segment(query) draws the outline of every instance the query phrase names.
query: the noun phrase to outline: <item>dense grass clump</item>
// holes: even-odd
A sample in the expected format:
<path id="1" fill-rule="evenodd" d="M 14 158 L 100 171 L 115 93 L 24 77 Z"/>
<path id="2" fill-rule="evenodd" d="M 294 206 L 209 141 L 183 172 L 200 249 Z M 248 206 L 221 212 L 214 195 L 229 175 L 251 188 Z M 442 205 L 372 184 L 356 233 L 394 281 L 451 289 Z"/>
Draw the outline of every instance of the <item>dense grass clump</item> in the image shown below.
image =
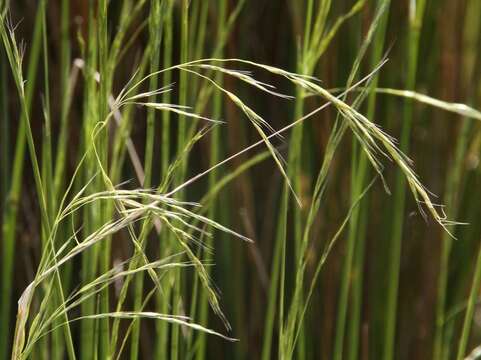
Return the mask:
<path id="1" fill-rule="evenodd" d="M 388 0 L 296 1 L 207 0 L 0 1 L 0 169 L 1 233 L 0 358 L 27 359 L 331 359 L 476 359 L 481 328 L 477 320 L 481 277 L 479 165 L 480 143 L 481 57 L 481 4 L 478 0 L 397 2 Z"/>

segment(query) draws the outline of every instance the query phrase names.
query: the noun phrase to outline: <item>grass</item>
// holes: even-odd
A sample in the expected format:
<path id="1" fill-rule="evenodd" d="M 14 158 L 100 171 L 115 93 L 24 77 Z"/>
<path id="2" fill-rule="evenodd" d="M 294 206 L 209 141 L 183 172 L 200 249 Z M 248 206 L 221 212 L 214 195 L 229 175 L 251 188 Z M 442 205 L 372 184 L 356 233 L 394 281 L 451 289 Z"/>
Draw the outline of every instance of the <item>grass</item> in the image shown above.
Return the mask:
<path id="1" fill-rule="evenodd" d="M 26 116 L 22 114 L 15 144 L 15 148 L 14 157 L 12 163 L 11 176 L 10 189 L 6 190 L 5 196 L 6 200 L 2 224 L 2 242 L 4 247 L 2 253 L 2 277 L 3 293 L 2 304 L 2 328 L 9 327 L 12 299 L 11 291 L 12 291 L 13 258 L 15 249 L 15 235 L 18 210 L 22 188 L 21 185 L 24 169 L 24 162 L 26 141 L 25 128 Z M 40 54 L 41 32 L 41 7 L 37 12 L 35 27 L 32 43 L 33 45 L 28 70 L 28 77 L 34 79 L 37 69 Z M 26 90 L 26 104 L 30 109 L 32 100 L 35 82 Z M 2 345 L 2 357 L 6 357 L 8 346 L 7 339 L 4 337 Z M 7 68 L 7 61 L 6 53 L 4 53 L 4 67 Z"/>
<path id="2" fill-rule="evenodd" d="M 388 287 L 385 323 L 384 358 L 389 359 L 394 357 L 394 344 L 396 325 L 398 293 L 401 255 L 402 231 L 404 215 L 406 186 L 404 176 L 398 171 L 395 183 L 393 205 L 392 236 L 390 244 L 389 263 L 387 278 L 389 283 Z M 408 45 L 407 50 L 407 75 L 405 87 L 410 90 L 415 87 L 418 68 L 419 45 L 426 3 L 425 1 L 420 1 L 415 3 L 410 3 L 407 41 Z M 410 136 L 412 120 L 413 116 L 412 103 L 408 102 L 405 104 L 400 139 L 400 149 L 407 153 L 410 148 Z"/>
<path id="3" fill-rule="evenodd" d="M 414 1 L 407 6 L 387 0 L 297 1 L 281 7 L 277 2 L 165 0 L 62 2 L 41 1 L 27 10 L 25 2 L 2 2 L 0 69 L 0 158 L 2 223 L 0 325 L 0 358 L 81 359 L 159 358 L 182 359 L 230 358 L 293 359 L 463 359 L 476 352 L 481 333 L 476 321 L 481 269 L 479 212 L 480 94 L 478 0 L 458 3 Z M 448 10 L 454 14 L 448 24 L 441 14 Z M 461 44 L 447 49 L 445 43 Z"/>

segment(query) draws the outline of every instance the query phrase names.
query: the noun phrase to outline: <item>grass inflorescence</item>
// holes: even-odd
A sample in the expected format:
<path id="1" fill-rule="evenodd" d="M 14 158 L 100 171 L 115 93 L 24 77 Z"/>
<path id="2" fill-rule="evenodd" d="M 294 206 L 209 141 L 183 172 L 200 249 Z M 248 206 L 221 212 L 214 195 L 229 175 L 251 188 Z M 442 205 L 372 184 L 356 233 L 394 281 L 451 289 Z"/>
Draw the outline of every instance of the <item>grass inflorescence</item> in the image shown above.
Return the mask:
<path id="1" fill-rule="evenodd" d="M 303 0 L 281 5 L 274 1 L 181 0 L 67 1 L 35 3 L 0 1 L 0 176 L 1 234 L 0 358 L 80 359 L 211 359 L 426 359 L 475 358 L 481 330 L 477 321 L 481 273 L 479 206 L 480 101 L 479 1 L 410 1 L 408 5 L 386 0 Z M 455 14 L 449 22 L 441 14 L 446 11 Z"/>

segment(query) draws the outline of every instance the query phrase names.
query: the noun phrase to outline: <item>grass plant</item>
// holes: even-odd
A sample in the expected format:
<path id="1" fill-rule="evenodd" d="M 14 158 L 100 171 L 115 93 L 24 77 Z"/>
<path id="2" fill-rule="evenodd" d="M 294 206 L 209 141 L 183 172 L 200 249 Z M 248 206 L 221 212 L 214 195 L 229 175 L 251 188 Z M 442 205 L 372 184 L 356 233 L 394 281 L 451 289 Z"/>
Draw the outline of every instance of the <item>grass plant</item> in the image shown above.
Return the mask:
<path id="1" fill-rule="evenodd" d="M 387 0 L 306 0 L 290 2 L 206 0 L 40 1 L 27 10 L 25 1 L 0 1 L 0 152 L 1 253 L 0 358 L 25 359 L 211 359 L 423 359 L 474 358 L 481 333 L 477 323 L 481 270 L 479 211 L 480 98 L 479 1 L 439 2 L 442 9 L 457 9 L 449 25 L 432 2 L 417 0 L 405 5 Z M 442 41 L 455 41 L 459 36 L 463 45 L 447 51 Z M 445 26 L 460 31 L 438 31 Z"/>

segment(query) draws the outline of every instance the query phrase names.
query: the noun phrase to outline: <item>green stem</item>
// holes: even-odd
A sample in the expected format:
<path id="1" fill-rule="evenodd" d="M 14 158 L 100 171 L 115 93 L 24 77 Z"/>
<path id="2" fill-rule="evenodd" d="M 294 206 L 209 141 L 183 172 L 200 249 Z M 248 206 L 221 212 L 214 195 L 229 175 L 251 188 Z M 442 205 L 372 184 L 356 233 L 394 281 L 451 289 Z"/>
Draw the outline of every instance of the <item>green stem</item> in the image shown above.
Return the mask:
<path id="1" fill-rule="evenodd" d="M 30 81 L 26 84 L 25 101 L 25 111 L 21 112 L 14 152 L 13 167 L 11 174 L 11 186 L 5 204 L 5 210 L 2 223 L 2 242 L 3 246 L 2 271 L 2 298 L 0 312 L 0 329 L 10 329 L 12 290 L 12 274 L 13 272 L 17 218 L 20 201 L 22 187 L 26 144 L 26 129 L 28 118 L 25 114 L 30 114 L 33 95 L 34 91 L 42 41 L 42 20 L 43 22 L 41 7 L 38 7 L 36 15 L 27 72 L 27 79 Z M 0 358 L 7 358 L 7 354 L 9 349 L 8 336 L 0 336 Z M 39 5 L 44 7 L 44 1 Z"/>
<path id="2" fill-rule="evenodd" d="M 362 304 L 362 287 L 364 267 L 365 238 L 366 234 L 368 207 L 367 195 L 362 204 L 353 210 L 349 227 L 348 243 L 355 242 L 354 251 L 351 282 L 352 290 L 351 319 L 349 323 L 348 336 L 348 354 L 347 358 L 353 360 L 358 358 L 359 354 L 359 341 Z M 351 200 L 352 202 L 360 196 L 365 187 L 369 164 L 366 156 L 359 146 L 354 144 L 358 151 L 358 161 L 352 162 L 353 176 L 354 181 L 351 186 Z M 390 0 L 378 0 L 375 7 L 385 6 L 386 9 L 378 26 L 373 45 L 370 62 L 372 68 L 382 60 L 386 31 L 389 14 L 389 8 Z M 374 119 L 376 110 L 376 95 L 373 90 L 369 95 L 366 115 L 368 119 Z M 371 82 L 370 88 L 375 89 L 380 78 L 376 77 Z"/>
<path id="3" fill-rule="evenodd" d="M 215 127 L 211 133 L 210 158 L 209 165 L 212 166 L 218 163 L 220 159 L 221 149 L 221 135 L 219 127 Z M 199 324 L 208 324 L 208 312 L 209 308 L 207 294 L 204 290 L 200 293 L 199 308 Z M 207 338 L 204 333 L 200 333 L 197 340 L 198 349 L 196 356 L 196 360 L 203 360 L 206 358 Z M 225 25 L 226 11 L 226 1 L 221 1 L 218 8 L 218 22 L 217 27 L 218 37 L 220 37 Z M 216 92 L 213 101 L 213 113 L 212 115 L 214 119 L 220 118 L 222 113 L 222 102 L 223 98 L 221 92 Z M 209 174 L 209 189 L 212 189 L 217 184 L 219 177 L 218 171 L 214 171 Z M 208 217 L 214 220 L 217 214 L 216 202 L 214 201 L 209 211 Z M 222 85 L 223 75 L 219 73 L 215 80 L 221 87 Z M 206 247 L 208 248 L 214 246 L 211 237 L 206 240 Z M 206 252 L 205 259 L 208 262 L 212 260 L 212 255 L 210 252 Z M 221 50 L 218 57 L 223 57 L 223 51 Z M 206 269 L 209 275 L 210 273 L 210 267 Z"/>
<path id="4" fill-rule="evenodd" d="M 172 43 L 173 31 L 172 27 L 173 5 L 172 1 L 168 0 L 165 9 L 163 37 L 164 35 L 163 52 L 163 68 L 169 68 L 172 64 Z M 162 129 L 161 136 L 162 140 L 161 149 L 161 172 L 160 177 L 162 180 L 167 173 L 170 159 L 170 149 L 171 145 L 170 138 L 170 112 L 162 112 Z M 155 347 L 155 353 L 157 359 L 165 356 L 165 352 L 168 347 L 168 333 L 169 325 L 165 322 L 157 322 L 157 334 L 158 340 Z M 171 285 L 167 284 L 164 295 L 157 296 L 157 306 L 160 313 L 167 313 L 169 309 L 171 294 Z M 159 237 L 160 243 L 160 256 L 162 257 L 168 254 L 170 245 L 169 236 L 164 233 Z M 168 86 L 171 82 L 171 72 L 165 72 L 163 79 L 163 86 Z M 162 97 L 164 103 L 171 103 L 171 96 L 170 92 L 166 92 Z M 170 281 L 172 275 L 168 274 L 168 281 Z"/>
<path id="5" fill-rule="evenodd" d="M 151 0 L 151 4 L 149 22 L 149 28 L 151 48 L 150 57 L 150 72 L 152 73 L 158 70 L 159 66 L 160 49 L 161 27 L 161 5 L 160 0 Z M 147 116 L 147 123 L 144 168 L 145 173 L 143 187 L 146 189 L 150 188 L 152 183 L 152 173 L 154 146 L 155 130 L 155 109 L 149 109 Z M 143 286 L 144 274 L 141 273 L 135 276 L 134 299 L 134 309 L 140 311 L 143 301 Z M 140 321 L 135 320 L 132 329 L 130 358 L 134 360 L 138 358 L 140 335 Z M 149 90 L 154 91 L 158 88 L 158 80 L 155 76 L 150 78 Z M 156 96 L 152 96 L 148 102 L 156 102 Z"/>
<path id="6" fill-rule="evenodd" d="M 471 287 L 471 290 L 464 320 L 456 359 L 461 360 L 465 359 L 466 349 L 472 324 L 475 306 L 477 297 L 481 287 L 481 247 L 480 247 L 476 261 L 475 270 Z"/>
<path id="7" fill-rule="evenodd" d="M 397 171 L 396 178 L 393 203 L 394 205 L 393 216 L 392 233 L 388 256 L 389 262 L 387 272 L 388 286 L 386 302 L 385 328 L 384 345 L 384 352 L 383 359 L 388 360 L 393 359 L 394 355 L 395 333 L 397 314 L 397 307 L 398 289 L 400 269 L 401 245 L 403 229 L 405 204 L 406 181 L 401 171 Z M 406 89 L 410 90 L 415 88 L 420 34 L 425 6 L 425 0 L 410 4 L 416 8 L 411 8 L 410 14 L 407 42 L 408 49 L 407 54 L 407 74 Z M 405 103 L 399 149 L 405 153 L 408 153 L 413 112 L 412 102 L 409 101 Z"/>
<path id="8" fill-rule="evenodd" d="M 89 0 L 87 50 L 84 76 L 85 84 L 84 90 L 83 123 L 83 140 L 82 147 L 88 150 L 92 132 L 98 118 L 98 109 L 96 105 L 97 92 L 95 79 L 93 70 L 97 68 L 97 45 L 96 24 L 94 16 L 94 0 Z M 91 360 L 95 358 L 95 353 L 97 346 L 97 340 L 95 336 L 95 328 L 96 320 L 88 320 L 83 321 L 80 325 L 81 332 L 80 337 L 80 352 L 82 360 Z M 82 255 L 82 270 L 81 276 L 82 284 L 94 280 L 97 269 L 99 248 L 96 246 Z M 96 229 L 94 219 L 97 214 L 94 208 L 90 209 L 85 208 L 83 216 L 83 226 L 87 234 L 92 233 Z M 96 165 L 92 153 L 88 155 L 82 181 L 85 183 L 90 180 L 96 171 Z M 84 301 L 81 305 L 81 312 L 82 316 L 88 316 L 93 314 L 95 310 L 95 299 L 91 298 Z"/>
<path id="9" fill-rule="evenodd" d="M 447 356 L 451 343 L 445 336 L 446 328 L 446 319 L 448 291 L 448 282 L 450 266 L 450 258 L 452 250 L 453 240 L 449 234 L 444 233 L 442 237 L 441 254 L 438 282 L 436 309 L 436 318 L 433 351 L 433 360 L 443 359 L 443 356 Z M 445 201 L 448 217 L 455 220 L 459 214 L 461 198 L 459 194 L 463 193 L 464 185 L 462 180 L 465 167 L 465 158 L 468 147 L 469 137 L 472 132 L 473 124 L 471 120 L 464 118 L 457 139 L 454 159 L 446 180 L 445 195 Z M 471 68 L 466 70 L 466 78 L 470 86 L 468 89 L 468 97 L 473 98 L 473 90 L 478 88 L 479 70 L 474 71 L 479 66 L 481 59 L 478 53 L 478 45 L 481 41 L 481 37 L 479 34 L 480 27 L 477 20 L 477 15 L 481 10 L 481 3 L 475 0 L 468 3 L 466 11 L 467 17 L 464 27 L 464 33 L 465 39 L 469 40 L 471 46 L 464 49 L 463 53 L 465 57 L 471 56 L 475 59 Z M 453 326 L 451 322 L 448 327 L 449 328 Z M 456 229 L 450 229 L 452 233 Z"/>
<path id="10" fill-rule="evenodd" d="M 111 75 L 109 65 L 109 46 L 107 28 L 108 4 L 108 0 L 98 0 L 98 19 L 97 28 L 100 82 L 98 103 L 99 121 L 105 121 L 109 112 L 109 108 L 108 101 L 110 93 L 110 83 Z M 107 359 L 109 355 L 110 333 L 109 319 L 100 319 L 99 324 L 99 357 L 102 359 Z M 98 149 L 100 157 L 100 164 L 107 172 L 108 166 L 108 146 L 109 138 L 108 127 L 105 127 L 102 134 L 100 134 L 98 142 Z M 110 268 L 110 255 L 111 243 L 109 239 L 101 243 L 100 250 L 99 269 L 101 273 L 106 273 Z M 100 295 L 100 313 L 109 313 L 109 293 L 107 288 Z M 97 226 L 101 226 L 108 212 L 109 204 L 104 203 L 99 205 L 99 213 L 97 219 Z M 98 190 L 103 190 L 103 179 L 99 179 Z"/>
<path id="11" fill-rule="evenodd" d="M 189 0 L 181 0 L 181 20 L 180 18 L 181 27 L 180 63 L 186 63 L 189 57 L 189 28 L 188 24 L 189 18 Z M 176 268 L 173 294 L 173 309 L 175 314 L 182 314 L 182 284 L 180 271 Z M 179 116 L 178 123 L 177 152 L 180 156 L 187 141 L 186 137 L 187 133 L 187 129 L 186 118 L 183 116 Z M 178 325 L 172 326 L 171 343 L 171 360 L 177 360 L 180 356 L 180 330 Z M 179 105 L 186 105 L 188 93 L 187 73 L 181 70 L 179 84 Z M 178 178 L 179 184 L 184 179 L 187 166 L 187 160 L 183 160 L 179 172 Z M 182 198 L 183 194 L 181 192 L 178 197 Z"/>

